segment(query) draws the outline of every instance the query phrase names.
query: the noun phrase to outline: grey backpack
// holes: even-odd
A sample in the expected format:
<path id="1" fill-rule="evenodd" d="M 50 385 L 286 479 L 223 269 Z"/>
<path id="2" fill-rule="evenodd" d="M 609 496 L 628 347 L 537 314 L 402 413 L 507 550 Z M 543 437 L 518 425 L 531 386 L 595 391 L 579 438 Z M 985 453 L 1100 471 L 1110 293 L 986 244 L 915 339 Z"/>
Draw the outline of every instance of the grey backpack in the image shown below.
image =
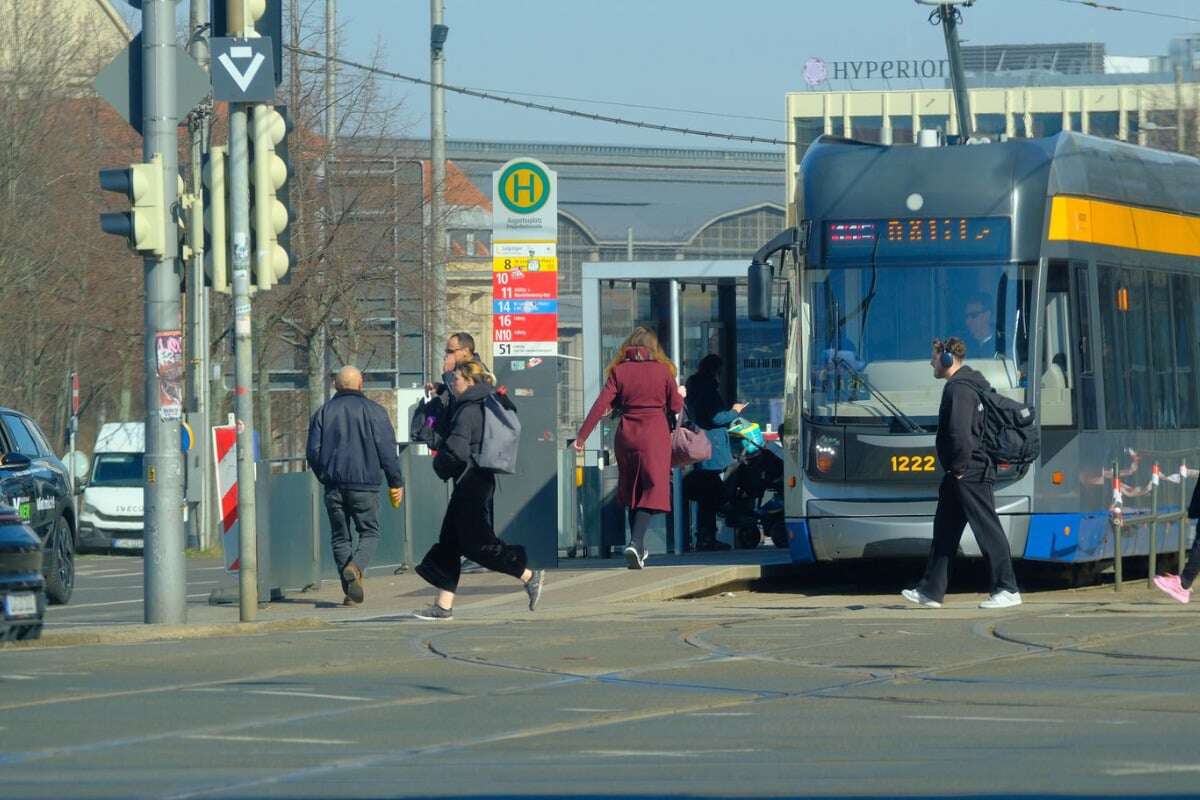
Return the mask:
<path id="1" fill-rule="evenodd" d="M 516 472 L 517 457 L 521 431 L 521 426 L 515 406 L 507 396 L 504 387 L 499 387 L 496 391 L 488 395 L 483 403 L 484 418 L 482 440 L 479 453 L 475 458 L 476 466 L 481 469 L 500 474 L 512 474 Z"/>

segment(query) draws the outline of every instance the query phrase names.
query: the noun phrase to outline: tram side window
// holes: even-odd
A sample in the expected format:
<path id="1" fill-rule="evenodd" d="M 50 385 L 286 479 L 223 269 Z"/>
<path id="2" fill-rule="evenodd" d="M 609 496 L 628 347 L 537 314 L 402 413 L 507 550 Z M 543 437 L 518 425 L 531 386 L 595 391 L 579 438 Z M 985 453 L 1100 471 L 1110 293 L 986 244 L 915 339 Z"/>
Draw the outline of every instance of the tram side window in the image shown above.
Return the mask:
<path id="1" fill-rule="evenodd" d="M 1124 326 L 1124 314 L 1119 307 L 1128 305 L 1127 291 L 1122 301 L 1122 290 L 1121 271 L 1116 266 L 1100 265 L 1098 287 L 1101 330 L 1101 360 L 1104 378 L 1104 390 L 1107 430 L 1129 428 L 1128 374 L 1123 332 Z"/>
<path id="2" fill-rule="evenodd" d="M 1070 426 L 1074 424 L 1073 401 L 1073 371 L 1074 351 L 1069 309 L 1069 275 L 1066 262 L 1050 263 L 1046 291 L 1042 346 L 1042 372 L 1039 393 L 1039 413 L 1043 426 Z"/>
<path id="3" fill-rule="evenodd" d="M 1200 328 L 1197 324 L 1200 313 L 1200 305 L 1197 301 L 1197 291 L 1200 286 L 1197 278 L 1179 274 L 1171 275 L 1172 315 L 1174 329 L 1179 423 L 1182 428 L 1200 428 L 1200 405 L 1197 394 L 1197 350 L 1199 346 Z"/>
<path id="4" fill-rule="evenodd" d="M 1161 411 L 1164 418 L 1170 417 L 1173 403 L 1156 408 L 1154 401 L 1156 376 L 1152 368 L 1149 323 L 1150 304 L 1146 288 L 1146 272 L 1100 264 L 1100 304 L 1102 335 L 1102 359 L 1105 377 L 1106 427 L 1110 429 L 1146 429 L 1154 427 Z"/>
<path id="5" fill-rule="evenodd" d="M 1093 360 L 1094 342 L 1090 315 L 1091 305 L 1090 278 L 1086 264 L 1076 263 L 1074 267 L 1075 279 L 1076 317 L 1078 329 L 1076 366 L 1078 371 L 1078 379 L 1081 421 L 1084 429 L 1093 430 L 1098 428 L 1096 381 Z"/>
<path id="6" fill-rule="evenodd" d="M 1151 380 L 1154 428 L 1178 429 L 1176 376 L 1173 367 L 1175 350 L 1172 339 L 1171 308 L 1169 274 L 1151 271 L 1148 275 L 1150 312 L 1149 317 L 1151 337 Z"/>

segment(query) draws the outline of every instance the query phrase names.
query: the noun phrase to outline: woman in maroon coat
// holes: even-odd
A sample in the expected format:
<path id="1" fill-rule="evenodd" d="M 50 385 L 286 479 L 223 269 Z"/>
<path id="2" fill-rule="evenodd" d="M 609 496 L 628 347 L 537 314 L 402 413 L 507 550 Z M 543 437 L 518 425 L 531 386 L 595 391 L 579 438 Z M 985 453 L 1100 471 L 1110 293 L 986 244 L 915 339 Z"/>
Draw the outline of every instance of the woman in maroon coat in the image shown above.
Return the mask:
<path id="1" fill-rule="evenodd" d="M 611 409 L 620 414 L 620 423 L 614 439 L 619 474 L 618 499 L 628 510 L 631 540 L 623 552 L 630 569 L 642 569 L 646 556 L 644 538 L 653 515 L 671 510 L 670 474 L 671 454 L 668 412 L 678 414 L 682 409 L 682 397 L 676 378 L 676 366 L 666 357 L 653 331 L 638 326 L 620 347 L 606 371 L 606 382 L 575 439 L 575 449 L 582 451 L 585 441 L 603 416 Z"/>

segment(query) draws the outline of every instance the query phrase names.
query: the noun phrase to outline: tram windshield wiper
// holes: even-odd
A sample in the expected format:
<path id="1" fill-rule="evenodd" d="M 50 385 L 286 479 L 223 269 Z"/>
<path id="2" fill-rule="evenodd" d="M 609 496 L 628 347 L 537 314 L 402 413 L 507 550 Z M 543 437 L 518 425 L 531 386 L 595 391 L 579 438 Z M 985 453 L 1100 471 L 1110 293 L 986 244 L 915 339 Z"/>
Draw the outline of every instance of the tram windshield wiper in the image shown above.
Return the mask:
<path id="1" fill-rule="evenodd" d="M 861 382 L 876 399 L 911 433 L 917 433 L 928 434 L 929 432 L 919 425 L 906 414 L 869 381 L 863 372 L 859 370 L 848 360 L 839 353 L 835 353 L 833 360 L 834 365 L 845 367 L 857 380 Z"/>

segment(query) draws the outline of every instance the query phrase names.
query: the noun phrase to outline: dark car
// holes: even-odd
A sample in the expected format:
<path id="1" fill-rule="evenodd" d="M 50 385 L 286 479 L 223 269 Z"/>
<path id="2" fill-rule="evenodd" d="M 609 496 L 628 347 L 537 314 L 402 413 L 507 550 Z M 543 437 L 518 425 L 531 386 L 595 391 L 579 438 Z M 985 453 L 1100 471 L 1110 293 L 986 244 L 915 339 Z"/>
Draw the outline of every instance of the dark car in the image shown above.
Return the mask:
<path id="1" fill-rule="evenodd" d="M 66 468 L 53 453 L 42 431 L 29 417 L 16 411 L 0 407 L 0 505 L 10 505 L 39 538 L 43 549 L 43 571 L 46 595 L 51 604 L 64 604 L 69 601 L 75 581 L 76 527 L 70 485 Z"/>
<path id="2" fill-rule="evenodd" d="M 43 555 L 40 541 L 30 528 L 22 522 L 16 509 L 0 505 L 0 641 L 35 639 L 40 636 L 45 607 L 44 579 L 41 572 Z"/>

